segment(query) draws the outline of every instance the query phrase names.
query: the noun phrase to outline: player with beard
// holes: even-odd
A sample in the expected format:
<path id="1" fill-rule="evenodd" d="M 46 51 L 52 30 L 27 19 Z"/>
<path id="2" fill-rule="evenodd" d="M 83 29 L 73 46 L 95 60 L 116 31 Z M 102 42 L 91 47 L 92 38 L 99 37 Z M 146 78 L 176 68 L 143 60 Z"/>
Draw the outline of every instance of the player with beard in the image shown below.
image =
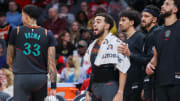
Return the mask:
<path id="1" fill-rule="evenodd" d="M 153 32 L 158 26 L 157 27 L 158 21 L 158 17 L 160 12 L 159 8 L 153 5 L 147 5 L 144 9 L 141 15 L 142 15 L 141 18 L 141 27 L 146 30 L 147 33 L 145 33 L 145 41 L 144 45 L 143 52 L 144 53 L 140 54 L 140 57 L 144 59 L 141 60 L 145 60 L 141 62 L 145 64 L 143 65 L 146 66 L 153 56 L 153 49 L 152 51 L 153 43 Z M 154 98 L 155 97 L 151 95 L 154 94 L 153 76 L 146 76 L 144 80 L 144 84 L 143 89 L 144 89 L 141 94 L 143 100 L 144 99 L 146 101 L 152 101 Z"/>
<path id="2" fill-rule="evenodd" d="M 144 38 L 145 37 L 143 33 L 137 32 L 135 28 L 136 28 L 139 23 L 140 25 L 140 17 L 138 12 L 131 10 L 133 11 L 123 11 L 120 16 L 120 21 L 119 23 L 121 30 L 127 34 L 127 38 L 126 43 L 128 44 L 123 44 L 118 48 L 119 52 L 125 54 L 125 55 L 130 57 L 130 61 L 131 65 L 129 70 L 127 74 L 127 79 L 125 87 L 124 96 L 124 101 L 141 101 L 141 93 L 143 82 L 144 75 L 143 70 L 142 58 L 138 55 L 142 53 L 143 53 L 142 48 L 143 50 Z"/>
<path id="3" fill-rule="evenodd" d="M 123 96 L 124 88 L 126 80 L 126 74 L 127 70 L 125 73 L 118 69 L 119 70 L 115 69 L 118 67 L 116 67 L 118 63 L 123 63 L 120 61 L 125 61 L 129 63 L 128 57 L 121 55 L 126 58 L 120 58 L 120 60 L 117 64 L 109 63 L 105 63 L 98 66 L 94 64 L 97 62 L 98 56 L 99 56 L 101 60 L 104 57 L 100 57 L 99 54 L 103 51 L 104 52 L 106 53 L 108 51 L 110 43 L 112 46 L 111 46 L 109 51 L 110 53 L 112 52 L 111 49 L 113 48 L 116 53 L 119 54 L 121 54 L 117 52 L 117 47 L 120 43 L 119 44 L 115 43 L 113 45 L 111 43 L 117 41 L 121 42 L 118 38 L 113 35 L 108 31 L 112 28 L 113 24 L 113 20 L 111 16 L 105 13 L 100 13 L 96 15 L 94 25 L 93 23 L 94 35 L 96 39 L 89 47 L 86 54 L 90 54 L 90 60 L 92 67 L 92 71 L 90 79 L 90 83 L 86 94 L 86 101 L 90 101 L 90 94 L 92 94 L 92 101 L 123 101 Z M 115 39 L 116 40 L 108 40 L 107 38 L 108 36 Z M 105 48 L 108 44 L 107 50 L 101 50 L 104 45 Z M 123 66 L 129 68 L 129 65 Z M 104 60 L 108 60 L 107 56 Z M 92 50 L 89 50 L 90 47 L 92 47 Z"/>
<path id="4" fill-rule="evenodd" d="M 153 58 L 151 60 L 148 64 L 146 68 L 146 73 L 149 75 L 155 74 L 156 94 L 157 98 L 158 101 L 178 101 L 179 98 L 180 100 L 179 92 L 180 94 L 180 61 L 179 63 L 180 57 L 180 49 L 179 45 L 180 41 L 180 30 L 179 25 L 180 27 L 180 22 L 178 19 L 180 15 L 180 0 L 165 0 L 163 5 L 161 7 L 161 12 L 160 16 L 164 18 L 165 24 L 159 29 L 155 31 L 154 32 L 154 43 L 155 45 Z"/>

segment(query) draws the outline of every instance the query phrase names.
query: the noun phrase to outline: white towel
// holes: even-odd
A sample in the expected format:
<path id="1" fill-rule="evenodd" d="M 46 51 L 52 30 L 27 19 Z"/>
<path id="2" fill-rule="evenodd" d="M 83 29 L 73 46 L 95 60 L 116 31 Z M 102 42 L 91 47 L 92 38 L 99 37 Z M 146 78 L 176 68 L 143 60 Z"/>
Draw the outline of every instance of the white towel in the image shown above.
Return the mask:
<path id="1" fill-rule="evenodd" d="M 118 53 L 118 45 L 119 47 L 120 43 L 124 43 L 123 42 L 111 33 L 109 33 L 102 42 L 94 64 L 97 66 L 99 66 L 105 64 L 115 64 L 115 67 L 120 71 L 124 73 L 126 73 L 128 70 L 130 66 L 130 62 L 128 57 L 120 53 Z M 89 46 L 85 55 L 85 57 L 86 61 L 90 61 L 91 52 L 93 48 L 95 43 L 96 43 L 97 39 L 93 41 Z"/>

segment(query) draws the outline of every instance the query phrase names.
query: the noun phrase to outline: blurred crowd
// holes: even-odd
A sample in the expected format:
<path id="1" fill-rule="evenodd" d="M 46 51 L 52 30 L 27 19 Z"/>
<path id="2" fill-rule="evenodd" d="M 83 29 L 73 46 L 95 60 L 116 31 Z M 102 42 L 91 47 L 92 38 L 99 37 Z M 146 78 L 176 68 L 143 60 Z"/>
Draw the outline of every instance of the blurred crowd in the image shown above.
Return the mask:
<path id="1" fill-rule="evenodd" d="M 114 19 L 114 23 L 113 27 L 110 31 L 124 42 L 127 38 L 126 34 L 122 31 L 119 25 L 120 13 L 124 10 L 134 10 L 138 11 L 140 16 L 142 11 L 146 5 L 153 4 L 159 7 L 162 5 L 164 0 L 0 0 L 0 91 L 7 93 L 7 97 L 13 96 L 12 92 L 13 88 L 13 74 L 6 63 L 6 51 L 11 30 L 23 24 L 21 18 L 21 11 L 24 6 L 28 4 L 33 4 L 39 6 L 39 11 L 36 12 L 42 13 L 38 20 L 38 25 L 52 31 L 54 36 L 57 40 L 56 51 L 56 65 L 58 76 L 57 82 L 62 83 L 62 82 L 75 83 L 77 84 L 77 88 L 81 91 L 86 89 L 88 85 L 89 79 L 91 72 L 91 64 L 84 60 L 84 56 L 89 45 L 94 39 L 93 33 L 93 29 L 92 24 L 93 26 L 94 16 L 98 13 L 107 13 L 111 15 Z M 146 33 L 139 24 L 136 28 L 139 31 Z"/>

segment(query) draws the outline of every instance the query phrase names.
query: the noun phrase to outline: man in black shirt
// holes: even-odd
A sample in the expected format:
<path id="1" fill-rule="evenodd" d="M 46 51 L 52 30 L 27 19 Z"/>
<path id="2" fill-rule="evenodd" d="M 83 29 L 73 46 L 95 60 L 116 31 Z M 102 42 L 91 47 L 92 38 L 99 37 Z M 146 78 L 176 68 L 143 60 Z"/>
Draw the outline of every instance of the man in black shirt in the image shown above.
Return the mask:
<path id="1" fill-rule="evenodd" d="M 144 66 L 146 66 L 152 57 L 153 55 L 153 49 L 152 51 L 153 45 L 153 31 L 157 28 L 159 12 L 160 12 L 159 8 L 153 5 L 147 5 L 144 9 L 141 15 L 142 15 L 141 20 L 141 27 L 145 30 L 146 30 L 147 33 L 145 35 L 145 40 L 143 49 L 143 53 L 139 55 L 142 59 L 142 64 L 143 62 Z M 146 76 L 144 80 L 144 82 L 143 89 L 144 89 L 141 94 L 143 100 L 144 99 L 146 101 L 153 101 L 155 100 L 154 96 L 151 95 L 154 94 L 153 76 Z"/>
<path id="2" fill-rule="evenodd" d="M 141 57 L 140 57 L 136 54 L 141 54 L 142 52 L 144 41 L 144 37 L 145 37 L 143 33 L 137 32 L 135 28 L 136 28 L 139 23 L 140 25 L 140 16 L 138 12 L 134 11 L 123 11 L 120 16 L 120 20 L 119 24 L 122 31 L 126 33 L 127 37 L 126 44 L 122 44 L 119 48 L 119 52 L 126 55 L 127 56 L 131 57 L 130 58 L 131 65 L 129 70 L 127 73 L 127 81 L 125 86 L 124 101 L 141 101 L 141 93 L 143 81 L 143 66 Z"/>
<path id="3" fill-rule="evenodd" d="M 90 95 L 89 97 L 90 91 L 92 94 L 92 101 L 123 101 L 123 96 L 124 88 L 126 80 L 126 73 L 129 67 L 129 61 L 127 57 L 117 52 L 117 46 L 121 43 L 122 43 L 118 38 L 112 35 L 113 34 L 108 31 L 112 28 L 113 24 L 113 20 L 111 16 L 107 14 L 103 13 L 100 13 L 96 15 L 94 25 L 93 23 L 94 35 L 97 39 L 91 44 L 90 45 L 87 51 L 86 55 L 89 54 L 89 58 L 92 66 L 92 71 L 90 79 L 90 82 L 88 90 L 86 94 L 86 101 L 90 101 Z M 117 66 L 118 66 L 127 70 L 124 71 L 123 69 L 119 69 Z M 125 65 L 117 65 L 120 64 L 122 63 Z M 96 64 L 101 63 L 98 65 Z"/>
<path id="4" fill-rule="evenodd" d="M 56 92 L 56 77 L 55 56 L 55 40 L 51 32 L 50 32 L 43 28 L 39 26 L 37 26 L 37 19 L 39 16 L 38 8 L 36 6 L 32 5 L 28 5 L 23 8 L 22 15 L 22 20 L 24 25 L 15 29 L 13 29 L 10 38 L 7 51 L 7 63 L 11 69 L 13 66 L 13 73 L 15 74 L 14 81 L 14 101 L 43 101 L 44 99 L 47 95 L 47 75 L 49 69 L 50 78 L 51 82 L 51 89 L 50 94 L 55 96 Z"/>
<path id="5" fill-rule="evenodd" d="M 154 32 L 154 38 L 155 48 L 153 49 L 154 51 L 154 55 L 150 62 L 148 64 L 146 68 L 146 73 L 149 75 L 151 75 L 155 73 L 156 92 L 157 100 L 160 101 L 178 101 L 180 98 L 179 94 L 180 92 L 180 61 L 179 63 L 180 57 L 180 49 L 179 45 L 180 41 L 180 33 L 179 35 L 180 30 L 179 25 L 180 27 L 180 22 L 178 19 L 180 15 L 180 1 L 178 0 L 165 0 L 164 3 L 161 8 L 161 12 L 160 16 L 165 18 L 165 25 L 162 26 Z"/>

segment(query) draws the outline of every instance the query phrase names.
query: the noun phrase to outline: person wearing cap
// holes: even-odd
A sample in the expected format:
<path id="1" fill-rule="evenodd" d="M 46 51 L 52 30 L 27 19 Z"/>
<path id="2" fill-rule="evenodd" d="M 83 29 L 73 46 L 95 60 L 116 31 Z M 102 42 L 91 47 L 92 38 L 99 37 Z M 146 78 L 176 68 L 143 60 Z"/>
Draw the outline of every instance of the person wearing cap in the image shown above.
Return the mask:
<path id="1" fill-rule="evenodd" d="M 84 40 L 80 40 L 78 43 L 78 56 L 80 59 L 80 64 L 81 68 L 83 68 L 86 72 L 88 70 L 91 65 L 88 61 L 85 61 L 84 56 L 88 47 L 88 45 L 86 41 Z"/>
<path id="2" fill-rule="evenodd" d="M 140 57 L 142 57 L 144 62 L 143 61 L 144 67 L 145 67 L 152 57 L 153 55 L 153 49 L 152 51 L 153 45 L 153 32 L 157 27 L 158 29 L 158 17 L 160 12 L 159 8 L 153 5 L 147 5 L 144 9 L 141 15 L 142 15 L 141 18 L 141 27 L 145 30 L 146 30 L 147 33 L 145 33 L 145 40 L 144 45 L 143 52 Z M 154 94 L 154 89 L 152 89 L 154 85 L 153 81 L 153 76 L 146 76 L 144 80 L 143 90 L 144 89 L 143 91 L 142 89 L 141 97 L 146 101 L 153 101 L 155 100 L 154 96 L 151 95 Z"/>
<path id="3" fill-rule="evenodd" d="M 79 40 L 78 43 L 77 48 L 78 49 L 73 51 L 73 56 L 77 56 L 79 58 L 80 62 L 80 67 L 84 69 L 85 71 L 89 71 L 88 70 L 91 65 L 92 64 L 84 59 L 85 57 L 84 58 L 87 49 L 88 47 L 88 45 L 86 41 L 84 40 Z"/>

